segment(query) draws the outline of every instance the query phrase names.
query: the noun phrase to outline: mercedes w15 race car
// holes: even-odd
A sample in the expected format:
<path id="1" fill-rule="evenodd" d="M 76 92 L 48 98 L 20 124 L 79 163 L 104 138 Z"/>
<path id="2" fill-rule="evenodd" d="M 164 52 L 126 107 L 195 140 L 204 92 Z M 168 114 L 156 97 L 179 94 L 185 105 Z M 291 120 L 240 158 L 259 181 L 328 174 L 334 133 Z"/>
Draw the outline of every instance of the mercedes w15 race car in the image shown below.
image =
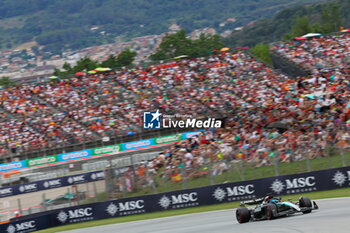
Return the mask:
<path id="1" fill-rule="evenodd" d="M 309 198 L 305 197 L 301 197 L 298 202 L 292 202 L 289 198 L 288 201 L 284 201 L 279 197 L 274 197 L 269 195 L 264 198 L 262 198 L 241 202 L 241 207 L 236 210 L 236 218 L 239 223 L 243 223 L 251 221 L 266 220 L 271 220 L 275 218 L 284 216 L 288 216 L 295 213 L 301 213 L 306 214 L 311 212 L 311 211 L 319 208 L 315 201 L 311 202 Z M 256 205 L 255 207 L 251 208 L 244 207 L 247 205 Z"/>

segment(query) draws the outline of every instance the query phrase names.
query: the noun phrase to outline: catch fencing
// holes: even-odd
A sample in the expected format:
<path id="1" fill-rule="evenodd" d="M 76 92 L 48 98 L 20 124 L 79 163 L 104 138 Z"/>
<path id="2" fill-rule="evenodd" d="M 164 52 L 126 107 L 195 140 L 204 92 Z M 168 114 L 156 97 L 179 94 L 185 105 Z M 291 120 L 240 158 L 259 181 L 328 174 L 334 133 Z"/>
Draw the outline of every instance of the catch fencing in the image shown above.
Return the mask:
<path id="1" fill-rule="evenodd" d="M 53 209 L 70 206 L 74 206 L 84 203 L 92 203 L 100 201 L 106 201 L 126 198 L 132 196 L 139 196 L 200 187 L 255 179 L 257 177 L 268 177 L 285 175 L 291 172 L 295 173 L 310 172 L 315 170 L 346 166 L 350 165 L 350 149 L 334 142 L 323 148 L 319 147 L 315 141 L 301 146 L 290 153 L 281 153 L 281 145 L 276 145 L 273 151 L 268 152 L 261 151 L 265 156 L 261 159 L 245 159 L 244 148 L 236 147 L 224 148 L 209 146 L 198 155 L 195 149 L 191 152 L 194 158 L 186 160 L 186 150 L 180 148 L 176 154 L 171 158 L 171 164 L 166 151 L 161 155 L 157 152 L 129 155 L 109 159 L 103 158 L 80 165 L 85 171 L 99 169 L 101 170 L 45 180 L 18 185 L 5 187 L 0 189 L 1 205 L 0 221 L 8 220 L 14 216 L 17 210 L 22 215 L 26 215 Z M 74 198 L 54 202 L 50 205 L 42 205 L 48 200 L 55 199 L 70 194 L 75 195 Z M 293 165 L 293 170 L 285 169 Z"/>

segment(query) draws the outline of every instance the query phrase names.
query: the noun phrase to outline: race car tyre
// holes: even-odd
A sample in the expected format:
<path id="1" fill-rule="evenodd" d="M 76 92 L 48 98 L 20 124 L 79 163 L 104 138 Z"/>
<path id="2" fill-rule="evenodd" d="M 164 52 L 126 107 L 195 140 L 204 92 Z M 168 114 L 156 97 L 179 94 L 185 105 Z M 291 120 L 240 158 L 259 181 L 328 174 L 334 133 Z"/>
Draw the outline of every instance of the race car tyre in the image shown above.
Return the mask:
<path id="1" fill-rule="evenodd" d="M 302 214 L 306 214 L 311 212 L 312 211 L 311 207 L 312 209 L 312 203 L 310 199 L 306 197 L 301 197 L 299 200 L 299 206 L 302 207 L 310 207 L 310 209 L 302 212 L 304 213 Z"/>
<path id="2" fill-rule="evenodd" d="M 277 208 L 276 205 L 272 204 L 268 204 L 266 207 L 266 216 L 267 220 L 271 220 L 275 218 L 275 214 L 273 214 L 277 212 Z"/>
<path id="3" fill-rule="evenodd" d="M 236 217 L 238 222 L 241 223 L 249 222 L 250 218 L 251 218 L 250 211 L 249 212 L 248 208 L 244 207 L 241 207 L 236 210 Z"/>

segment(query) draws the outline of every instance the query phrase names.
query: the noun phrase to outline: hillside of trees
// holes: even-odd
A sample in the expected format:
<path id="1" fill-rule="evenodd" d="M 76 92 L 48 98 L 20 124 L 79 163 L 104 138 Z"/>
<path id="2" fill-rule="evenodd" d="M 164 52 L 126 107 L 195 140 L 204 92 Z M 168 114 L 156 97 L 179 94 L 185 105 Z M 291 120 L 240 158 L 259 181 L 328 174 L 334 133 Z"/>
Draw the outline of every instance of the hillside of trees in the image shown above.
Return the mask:
<path id="1" fill-rule="evenodd" d="M 224 47 L 223 43 L 220 41 L 220 37 L 217 35 L 206 35 L 202 34 L 198 39 L 194 40 L 188 39 L 185 30 L 181 30 L 174 34 L 169 34 L 164 37 L 156 52 L 149 57 L 154 61 L 157 61 L 171 59 L 178 56 L 184 56 L 192 58 L 195 57 L 199 57 L 206 56 L 211 53 L 215 50 L 218 50 Z"/>
<path id="2" fill-rule="evenodd" d="M 303 35 L 310 32 L 327 33 L 339 31 L 340 26 L 346 28 L 350 28 L 350 15 L 348 11 L 350 8 L 350 0 L 337 0 L 319 4 L 312 4 L 287 8 L 277 13 L 273 18 L 261 20 L 250 26 L 246 27 L 242 30 L 237 32 L 233 32 L 228 38 L 222 39 L 226 46 L 235 47 L 247 46 L 251 47 L 259 43 L 270 43 L 274 41 L 284 40 Z"/>
<path id="3" fill-rule="evenodd" d="M 131 0 L 127 1 L 115 0 L 0 0 L 0 49 L 10 48 L 22 43 L 35 40 L 39 45 L 45 45 L 47 51 L 59 51 L 65 49 L 77 49 L 99 44 L 113 42 L 116 36 L 122 36 L 126 38 L 166 32 L 171 24 L 175 23 L 188 32 L 198 28 L 215 27 L 219 32 L 248 24 L 250 22 L 271 16 L 280 10 L 289 7 L 302 4 L 323 1 L 321 0 L 242 0 L 203 0 L 193 1 L 181 0 L 173 1 L 151 0 Z M 224 21 L 230 17 L 232 21 Z M 225 25 L 220 26 L 223 21 Z"/>

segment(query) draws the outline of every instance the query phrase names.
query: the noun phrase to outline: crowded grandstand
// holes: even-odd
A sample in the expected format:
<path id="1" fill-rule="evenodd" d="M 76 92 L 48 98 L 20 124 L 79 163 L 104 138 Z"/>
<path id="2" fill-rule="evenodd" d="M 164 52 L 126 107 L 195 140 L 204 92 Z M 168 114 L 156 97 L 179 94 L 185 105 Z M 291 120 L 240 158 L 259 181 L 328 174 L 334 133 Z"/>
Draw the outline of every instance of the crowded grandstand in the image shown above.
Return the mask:
<path id="1" fill-rule="evenodd" d="M 260 147 L 252 141 L 257 141 L 264 145 L 271 144 L 271 138 L 289 142 L 283 145 L 291 150 L 297 146 L 291 144 L 309 140 L 317 136 L 317 147 L 324 148 L 329 140 L 338 140 L 347 139 L 348 135 L 347 131 L 338 131 L 335 135 L 329 132 L 336 127 L 345 127 L 349 118 L 349 69 L 348 64 L 350 35 L 345 33 L 339 36 L 329 36 L 303 41 L 295 41 L 277 44 L 272 49 L 278 53 L 312 71 L 312 75 L 305 77 L 291 78 L 256 60 L 252 56 L 242 52 L 223 52 L 208 57 L 182 60 L 154 66 L 86 75 L 46 83 L 26 84 L 0 91 L 1 105 L 1 154 L 13 151 L 17 153 L 25 150 L 99 139 L 104 136 L 134 134 L 142 132 L 142 115 L 144 111 L 160 109 L 164 113 L 171 113 L 185 114 L 189 112 L 198 117 L 208 117 L 227 118 L 224 137 L 234 144 L 248 144 L 246 154 L 250 157 Z M 288 130 L 281 134 L 266 127 L 275 121 L 288 125 Z M 233 135 L 241 139 L 233 141 L 228 135 Z M 305 140 L 296 140 L 303 136 Z"/>
<path id="2" fill-rule="evenodd" d="M 218 176 L 226 172 L 233 163 L 243 161 L 256 167 L 269 166 L 277 162 L 288 163 L 303 160 L 331 156 L 330 148 L 335 147 L 345 152 L 350 152 L 350 34 L 344 33 L 293 41 L 273 43 L 270 51 L 309 71 L 310 75 L 296 78 L 265 64 L 245 51 L 216 51 L 207 57 L 177 59 L 170 61 L 145 67 L 128 68 L 78 75 L 71 78 L 63 78 L 43 83 L 24 84 L 0 90 L 0 108 L 1 114 L 0 131 L 1 139 L 0 152 L 2 156 L 13 154 L 18 160 L 23 152 L 83 142 L 96 141 L 117 135 L 135 135 L 143 133 L 143 112 L 158 110 L 164 114 L 176 114 L 185 115 L 190 113 L 197 118 L 206 118 L 211 117 L 223 120 L 224 124 L 221 128 L 202 131 L 192 138 L 178 141 L 158 153 L 155 157 L 126 168 L 120 173 L 116 182 L 116 197 L 120 198 L 137 190 L 158 185 L 156 177 L 163 177 L 166 181 L 175 183 L 209 175 Z"/>

